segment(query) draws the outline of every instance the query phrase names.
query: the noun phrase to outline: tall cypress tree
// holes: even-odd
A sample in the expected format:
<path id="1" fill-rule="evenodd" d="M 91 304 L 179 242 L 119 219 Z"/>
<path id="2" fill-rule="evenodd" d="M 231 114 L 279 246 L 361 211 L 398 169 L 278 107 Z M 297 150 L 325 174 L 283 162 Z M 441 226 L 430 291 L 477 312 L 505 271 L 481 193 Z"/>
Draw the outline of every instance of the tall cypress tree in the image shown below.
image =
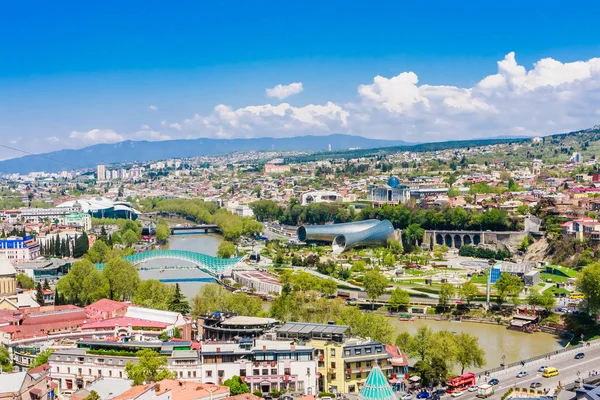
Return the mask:
<path id="1" fill-rule="evenodd" d="M 176 283 L 175 289 L 169 303 L 168 307 L 169 311 L 178 312 L 184 315 L 189 314 L 190 310 L 190 306 L 183 296 L 181 292 L 180 287 L 178 283 Z"/>
<path id="2" fill-rule="evenodd" d="M 40 306 L 44 306 L 45 305 L 43 293 L 41 284 L 38 282 L 36 286 L 36 301 Z"/>
<path id="3" fill-rule="evenodd" d="M 47 278 L 45 278 L 44 281 L 43 285 L 43 289 L 49 290 L 50 288 L 50 286 Z"/>

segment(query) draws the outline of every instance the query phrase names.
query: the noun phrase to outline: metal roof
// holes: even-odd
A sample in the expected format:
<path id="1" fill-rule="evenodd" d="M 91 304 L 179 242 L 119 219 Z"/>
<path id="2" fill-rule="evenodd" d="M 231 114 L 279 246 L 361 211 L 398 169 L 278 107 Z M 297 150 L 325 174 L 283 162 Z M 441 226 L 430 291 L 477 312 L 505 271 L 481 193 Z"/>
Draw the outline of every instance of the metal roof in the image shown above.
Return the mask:
<path id="1" fill-rule="evenodd" d="M 360 400 L 397 400 L 388 382 L 379 366 L 375 366 L 372 370 L 367 378 L 364 386 L 360 391 L 358 398 Z"/>
<path id="2" fill-rule="evenodd" d="M 349 326 L 339 325 L 322 324 L 304 323 L 292 322 L 288 322 L 278 329 L 278 333 L 299 334 L 334 334 L 341 335 L 345 333 L 349 328 Z"/>

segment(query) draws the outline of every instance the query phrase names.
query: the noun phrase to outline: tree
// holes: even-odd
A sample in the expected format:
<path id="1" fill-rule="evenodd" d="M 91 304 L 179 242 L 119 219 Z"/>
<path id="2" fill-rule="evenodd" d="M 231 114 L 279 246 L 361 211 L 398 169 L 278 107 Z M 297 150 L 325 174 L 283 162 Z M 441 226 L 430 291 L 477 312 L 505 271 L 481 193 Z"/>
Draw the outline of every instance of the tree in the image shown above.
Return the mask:
<path id="1" fill-rule="evenodd" d="M 438 305 L 444 309 L 445 311 L 448 306 L 450 301 L 455 295 L 456 291 L 455 287 L 451 284 L 447 283 L 443 283 L 440 288 L 438 303 Z"/>
<path id="2" fill-rule="evenodd" d="M 541 293 L 539 300 L 539 306 L 543 307 L 546 311 L 546 312 L 550 312 L 552 310 L 556 303 L 556 299 L 553 292 L 550 290 L 546 290 Z"/>
<path id="3" fill-rule="evenodd" d="M 397 335 L 396 344 L 412 358 L 416 358 L 423 361 L 430 359 L 432 350 L 431 343 L 433 332 L 428 326 L 422 326 L 417 331 L 417 333 L 413 336 L 403 334 Z"/>
<path id="4" fill-rule="evenodd" d="M 157 280 L 150 279 L 141 282 L 137 288 L 136 292 L 132 300 L 133 303 L 139 306 L 149 308 L 163 310 L 169 310 L 169 299 L 171 298 L 173 291 L 173 286 L 161 282 Z"/>
<path id="5" fill-rule="evenodd" d="M 334 281 L 330 279 L 316 279 L 318 280 L 318 284 L 316 288 L 317 291 L 322 295 L 327 297 L 335 295 L 337 291 L 337 283 Z"/>
<path id="6" fill-rule="evenodd" d="M 500 304 L 505 301 L 506 297 L 511 297 L 513 304 L 518 305 L 519 301 L 519 295 L 523 287 L 523 283 L 518 276 L 507 273 L 502 273 L 494 285 L 497 291 L 498 303 Z"/>
<path id="7" fill-rule="evenodd" d="M 585 298 L 584 302 L 587 307 L 588 314 L 596 316 L 600 313 L 600 263 L 593 263 L 584 268 L 578 275 L 576 283 L 578 290 L 584 294 Z"/>
<path id="8" fill-rule="evenodd" d="M 420 224 L 415 223 L 409 225 L 402 233 L 405 240 L 407 244 L 411 245 L 417 244 L 419 240 L 422 240 L 425 231 Z"/>
<path id="9" fill-rule="evenodd" d="M 478 338 L 467 333 L 459 333 L 455 338 L 458 350 L 456 356 L 456 361 L 461 367 L 461 374 L 463 373 L 466 367 L 482 368 L 485 364 L 485 352 L 479 345 Z"/>
<path id="10" fill-rule="evenodd" d="M 73 255 L 76 259 L 83 256 L 88 252 L 89 248 L 89 240 L 87 235 L 86 232 L 83 232 L 82 235 L 78 236 L 75 240 L 75 241 L 73 249 Z"/>
<path id="11" fill-rule="evenodd" d="M 228 291 L 218 284 L 208 284 L 202 286 L 198 294 L 192 300 L 192 315 L 194 316 L 205 315 L 210 312 L 220 311 L 224 311 L 227 306 L 226 297 L 231 294 Z"/>
<path id="12" fill-rule="evenodd" d="M 236 248 L 234 244 L 228 241 L 224 241 L 219 245 L 217 253 L 217 257 L 224 258 L 231 258 L 236 252 Z"/>
<path id="13" fill-rule="evenodd" d="M 91 262 L 91 263 L 96 264 L 103 263 L 107 261 L 107 256 L 111 250 L 106 243 L 100 240 L 96 240 L 93 245 L 88 251 L 85 255 L 85 258 Z"/>
<path id="14" fill-rule="evenodd" d="M 128 247 L 130 247 L 134 245 L 139 239 L 138 233 L 137 235 L 133 230 L 128 230 L 122 234 L 121 238 L 123 243 Z"/>
<path id="15" fill-rule="evenodd" d="M 455 187 L 450 187 L 447 192 L 447 196 L 450 198 L 455 198 L 460 196 L 461 194 L 461 190 Z"/>
<path id="16" fill-rule="evenodd" d="M 102 274 L 108 282 L 109 298 L 113 300 L 122 301 L 131 299 L 135 294 L 140 281 L 138 272 L 135 266 L 129 261 L 117 258 L 113 258 L 106 263 L 102 270 Z"/>
<path id="17" fill-rule="evenodd" d="M 49 282 L 47 278 L 45 278 L 43 284 L 43 289 L 48 290 L 50 290 L 50 286 Z"/>
<path id="18" fill-rule="evenodd" d="M 374 308 L 374 303 L 376 299 L 382 295 L 387 287 L 388 281 L 378 270 L 371 270 L 365 274 L 364 279 L 364 286 L 368 297 L 372 302 Z"/>
<path id="19" fill-rule="evenodd" d="M 49 363 L 48 362 L 49 356 L 55 351 L 51 349 L 47 349 L 42 352 L 38 354 L 38 355 L 34 361 L 32 368 L 38 367 L 38 366 Z"/>
<path id="20" fill-rule="evenodd" d="M 17 285 L 20 288 L 26 290 L 30 290 L 34 288 L 35 287 L 35 283 L 33 279 L 26 275 L 22 273 L 16 275 Z"/>
<path id="21" fill-rule="evenodd" d="M 156 236 L 156 241 L 160 243 L 164 242 L 167 240 L 171 233 L 171 229 L 167 225 L 163 223 L 159 223 L 156 228 L 155 232 Z"/>
<path id="22" fill-rule="evenodd" d="M 470 281 L 466 281 L 468 282 L 463 283 L 460 288 L 458 293 L 461 299 L 467 302 L 467 305 L 471 306 L 470 305 L 474 298 L 480 295 L 479 289 L 478 288 L 475 284 Z"/>
<path id="23" fill-rule="evenodd" d="M 0 366 L 2 370 L 2 372 L 7 372 L 5 373 L 11 372 L 13 371 L 13 367 L 11 358 L 8 350 L 5 346 L 1 345 L 0 346 Z"/>
<path id="24" fill-rule="evenodd" d="M 137 354 L 138 362 L 135 364 L 130 361 L 126 363 L 125 371 L 129 379 L 133 380 L 133 385 L 140 385 L 146 383 L 157 382 L 166 379 L 171 379 L 175 378 L 175 374 L 167 369 L 167 357 L 159 355 L 156 351 L 149 349 L 139 350 Z"/>
<path id="25" fill-rule="evenodd" d="M 84 306 L 92 302 L 108 296 L 108 283 L 103 276 L 94 265 L 88 260 L 81 260 L 73 264 L 67 275 L 64 276 L 58 281 L 56 291 L 61 293 L 65 300 L 70 304 Z"/>
<path id="26" fill-rule="evenodd" d="M 230 387 L 230 395 L 233 396 L 248 393 L 250 392 L 248 385 L 241 380 L 240 376 L 235 375 L 231 378 L 224 381 L 222 385 Z"/>
<path id="27" fill-rule="evenodd" d="M 89 395 L 84 398 L 84 400 L 101 400 L 101 396 L 94 390 L 92 390 L 89 394 Z"/>
<path id="28" fill-rule="evenodd" d="M 397 287 L 391 292 L 391 296 L 389 302 L 389 308 L 393 310 L 397 310 L 402 307 L 408 306 L 410 304 L 410 300 L 409 293 L 399 287 Z"/>
<path id="29" fill-rule="evenodd" d="M 168 309 L 169 311 L 178 312 L 184 315 L 188 315 L 190 312 L 190 307 L 189 303 L 185 299 L 183 295 L 182 295 L 180 287 L 178 283 L 176 283 L 175 288 L 169 300 Z"/>
<path id="30" fill-rule="evenodd" d="M 43 290 L 40 282 L 38 282 L 36 286 L 36 297 L 35 299 L 37 303 L 41 306 L 44 306 L 45 304 Z"/>

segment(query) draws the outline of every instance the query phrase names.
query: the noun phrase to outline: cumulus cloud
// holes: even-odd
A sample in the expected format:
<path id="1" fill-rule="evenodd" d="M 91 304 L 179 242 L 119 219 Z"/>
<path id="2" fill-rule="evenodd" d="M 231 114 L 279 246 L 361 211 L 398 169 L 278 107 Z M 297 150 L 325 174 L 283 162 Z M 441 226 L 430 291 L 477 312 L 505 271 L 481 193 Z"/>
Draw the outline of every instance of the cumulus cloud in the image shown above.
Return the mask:
<path id="1" fill-rule="evenodd" d="M 134 132 L 133 139 L 139 140 L 156 141 L 160 141 L 173 139 L 169 135 L 161 133 L 161 132 L 149 129 L 144 129 Z"/>
<path id="2" fill-rule="evenodd" d="M 46 140 L 50 142 L 59 142 L 60 140 L 59 138 L 55 136 L 50 136 L 52 137 L 48 137 Z"/>
<path id="3" fill-rule="evenodd" d="M 303 86 L 302 82 L 292 83 L 287 85 L 283 85 L 279 84 L 272 88 L 265 89 L 266 95 L 269 97 L 273 97 L 281 100 L 288 97 L 303 92 Z"/>
<path id="4" fill-rule="evenodd" d="M 148 110 L 153 111 L 157 111 L 158 109 L 158 107 L 154 105 L 150 105 L 148 108 Z"/>
<path id="5" fill-rule="evenodd" d="M 409 70 L 390 77 L 377 76 L 357 87 L 357 99 L 341 105 L 332 102 L 294 106 L 287 103 L 254 105 L 236 108 L 220 103 L 208 114 L 198 113 L 179 124 L 182 134 L 193 137 L 204 136 L 229 137 L 289 136 L 304 134 L 346 133 L 365 136 L 412 141 L 434 141 L 505 135 L 538 135 L 569 131 L 598 125 L 600 110 L 600 58 L 566 63 L 549 58 L 541 59 L 529 68 L 519 64 L 514 53 L 510 53 L 497 63 L 497 72 L 480 78 L 471 88 L 451 85 L 432 85 L 420 82 L 417 74 Z M 266 91 L 269 96 L 283 98 L 293 93 L 288 89 L 293 85 L 279 85 Z M 165 121 L 161 125 L 168 127 L 175 127 Z M 301 90 L 301 83 L 295 90 Z"/>
<path id="6" fill-rule="evenodd" d="M 75 131 L 71 132 L 70 137 L 72 139 L 80 140 L 89 144 L 108 143 L 116 143 L 125 140 L 123 136 L 111 129 L 93 129 L 87 132 L 83 132 Z"/>

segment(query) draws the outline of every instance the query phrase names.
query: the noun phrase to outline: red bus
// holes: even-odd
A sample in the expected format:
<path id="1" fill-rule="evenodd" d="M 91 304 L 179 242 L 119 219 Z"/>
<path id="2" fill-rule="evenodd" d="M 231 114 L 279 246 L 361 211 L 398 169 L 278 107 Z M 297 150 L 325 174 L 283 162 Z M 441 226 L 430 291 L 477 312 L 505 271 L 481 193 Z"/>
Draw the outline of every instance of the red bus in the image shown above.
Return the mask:
<path id="1" fill-rule="evenodd" d="M 447 390 L 446 388 L 447 393 L 453 393 L 459 391 L 463 391 L 467 389 L 467 388 L 476 384 L 476 378 L 475 374 L 471 373 L 465 373 L 465 374 L 451 378 L 447 380 Z"/>

